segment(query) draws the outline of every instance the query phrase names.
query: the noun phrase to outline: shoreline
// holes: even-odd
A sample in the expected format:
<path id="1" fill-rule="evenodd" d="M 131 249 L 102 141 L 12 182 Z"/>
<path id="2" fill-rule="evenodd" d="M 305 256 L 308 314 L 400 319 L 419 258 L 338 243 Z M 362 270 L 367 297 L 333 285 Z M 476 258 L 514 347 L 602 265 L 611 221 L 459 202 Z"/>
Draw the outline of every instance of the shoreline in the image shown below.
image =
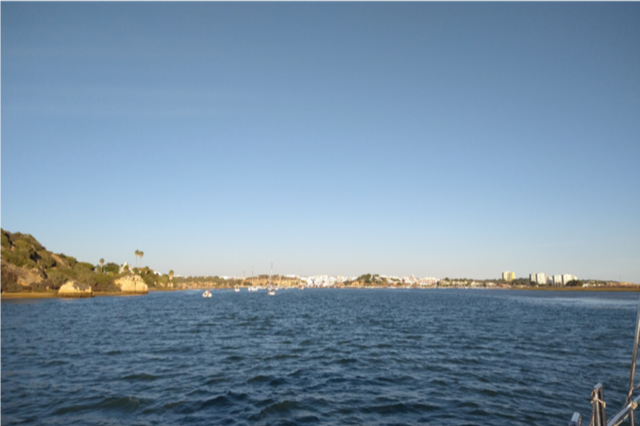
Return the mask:
<path id="1" fill-rule="evenodd" d="M 489 288 L 455 287 L 434 287 L 424 288 L 420 290 L 441 289 L 479 289 L 488 290 L 543 291 L 566 292 L 640 292 L 640 287 L 634 287 L 623 286 L 619 287 L 576 287 L 572 288 L 558 287 L 548 287 L 544 288 L 536 287 Z M 53 292 L 42 292 L 28 293 L 1 293 L 1 299 L 34 299 L 57 298 L 67 298 L 58 296 L 58 294 Z M 148 293 L 97 292 L 93 294 L 93 297 L 116 297 L 143 296 L 152 292 L 169 292 L 191 290 L 204 290 L 204 288 L 197 288 L 195 289 L 149 289 Z M 359 287 L 350 287 L 353 289 L 359 289 Z M 380 289 L 385 289 L 388 287 L 380 287 Z M 227 288 L 226 290 L 233 290 L 233 288 Z M 337 289 L 349 289 L 349 287 Z M 215 290 L 225 290 L 224 288 Z M 362 288 L 366 290 L 371 288 Z M 405 288 L 396 288 L 400 290 Z"/>
<path id="2" fill-rule="evenodd" d="M 3 293 L 0 295 L 1 299 L 19 299 L 26 298 L 24 299 L 43 298 L 58 298 L 57 293 Z"/>
<path id="3" fill-rule="evenodd" d="M 545 288 L 535 287 L 537 288 L 520 287 L 512 288 L 512 290 L 520 290 L 543 291 L 555 291 L 564 292 L 568 291 L 587 292 L 601 292 L 605 291 L 614 292 L 640 292 L 640 286 L 633 287 L 629 286 L 620 286 L 618 287 L 553 287 Z"/>
<path id="4" fill-rule="evenodd" d="M 75 299 L 92 298 L 90 297 L 60 297 L 57 293 L 49 292 L 36 292 L 30 293 L 24 292 L 26 293 L 1 293 L 0 297 L 2 300 L 7 299 L 43 299 L 50 298 L 71 299 Z M 95 292 L 92 297 L 109 297 L 111 296 L 118 297 L 139 296 L 143 296 L 147 293 L 113 292 Z"/>

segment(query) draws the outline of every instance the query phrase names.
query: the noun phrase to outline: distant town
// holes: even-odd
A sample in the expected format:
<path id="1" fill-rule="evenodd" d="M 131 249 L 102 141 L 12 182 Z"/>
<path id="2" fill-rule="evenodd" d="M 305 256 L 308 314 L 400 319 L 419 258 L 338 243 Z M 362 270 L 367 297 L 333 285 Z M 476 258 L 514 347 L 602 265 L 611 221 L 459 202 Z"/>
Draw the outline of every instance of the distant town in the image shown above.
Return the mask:
<path id="1" fill-rule="evenodd" d="M 176 288 L 184 289 L 210 287 L 215 288 L 248 287 L 260 287 L 273 286 L 286 288 L 291 287 L 322 288 L 472 288 L 559 288 L 620 287 L 640 288 L 637 284 L 615 281 L 596 280 L 592 279 L 582 280 L 571 274 L 546 275 L 545 273 L 530 273 L 527 278 L 516 278 L 515 272 L 505 270 L 498 279 L 446 278 L 405 276 L 391 276 L 375 274 L 366 274 L 358 276 L 338 276 L 326 275 L 304 276 L 291 274 L 287 275 L 261 275 L 250 277 L 231 276 L 199 277 L 183 277 L 176 274 L 173 284 Z"/>

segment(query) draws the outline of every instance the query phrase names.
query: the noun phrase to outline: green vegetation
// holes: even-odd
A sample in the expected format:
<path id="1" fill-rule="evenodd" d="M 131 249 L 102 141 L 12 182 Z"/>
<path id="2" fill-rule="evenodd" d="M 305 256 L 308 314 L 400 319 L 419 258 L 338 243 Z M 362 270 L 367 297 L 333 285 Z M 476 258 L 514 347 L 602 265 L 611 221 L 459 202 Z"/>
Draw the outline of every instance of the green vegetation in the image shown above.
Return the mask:
<path id="1" fill-rule="evenodd" d="M 172 282 L 178 287 L 185 285 L 206 288 L 228 288 L 242 285 L 242 280 L 231 279 L 227 280 L 223 278 L 216 276 L 187 277 L 176 277 L 174 276 Z"/>
<path id="2" fill-rule="evenodd" d="M 48 251 L 31 234 L 13 233 L 0 229 L 1 239 L 2 277 L 1 292 L 36 292 L 57 291 L 67 280 L 74 280 L 91 286 L 94 292 L 117 292 L 121 290 L 114 284 L 117 279 L 130 273 L 128 270 L 120 274 L 120 266 L 112 262 L 106 262 L 102 257 L 97 265 L 87 262 L 79 261 L 74 257 L 63 254 L 55 254 Z M 169 275 L 158 275 L 148 267 L 137 268 L 133 271 L 139 274 L 147 285 L 151 288 L 159 286 L 166 287 L 170 281 Z M 136 250 L 136 256 L 142 257 L 144 253 Z"/>
<path id="3" fill-rule="evenodd" d="M 119 265 L 115 263 L 110 262 L 106 264 L 103 269 L 103 273 L 105 273 L 110 274 L 108 273 L 116 274 L 118 273 L 120 269 Z"/>
<path id="4" fill-rule="evenodd" d="M 19 292 L 22 290 L 22 286 L 17 283 L 17 274 L 13 271 L 6 267 L 4 262 L 2 262 L 1 275 L 1 282 L 2 292 Z"/>
<path id="5" fill-rule="evenodd" d="M 158 286 L 165 287 L 169 284 L 170 280 L 169 275 L 158 275 L 152 270 L 148 267 L 144 267 L 140 268 L 134 268 L 133 273 L 142 277 L 143 281 L 151 288 Z"/>
<path id="6" fill-rule="evenodd" d="M 3 230 L 2 229 L 1 236 L 1 246 L 6 249 L 10 249 L 11 248 L 11 244 L 7 233 Z"/>
<path id="7" fill-rule="evenodd" d="M 529 278 L 525 278 L 521 277 L 522 278 L 517 278 L 509 283 L 512 285 L 515 286 L 535 286 L 536 284 L 531 282 Z"/>
<path id="8" fill-rule="evenodd" d="M 364 284 L 366 286 L 387 287 L 391 284 L 397 285 L 397 282 L 391 282 L 384 278 L 379 276 L 379 274 L 374 274 L 368 273 L 362 275 L 358 277 L 352 281 L 348 281 L 344 282 L 344 286 L 348 287 L 360 284 Z"/>

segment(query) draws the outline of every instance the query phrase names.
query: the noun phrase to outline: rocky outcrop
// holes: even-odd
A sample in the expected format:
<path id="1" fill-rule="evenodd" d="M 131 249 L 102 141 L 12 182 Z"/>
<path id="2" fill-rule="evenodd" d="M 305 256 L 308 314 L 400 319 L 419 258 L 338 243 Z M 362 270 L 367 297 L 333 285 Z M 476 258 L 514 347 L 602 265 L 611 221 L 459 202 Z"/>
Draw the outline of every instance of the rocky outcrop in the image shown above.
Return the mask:
<path id="1" fill-rule="evenodd" d="M 18 284 L 24 287 L 27 287 L 34 283 L 37 284 L 42 282 L 44 278 L 42 272 L 37 269 L 29 269 L 25 267 L 21 268 L 11 264 L 2 260 L 2 267 L 10 271 L 15 275 L 17 284 Z"/>
<path id="2" fill-rule="evenodd" d="M 129 275 L 116 280 L 115 281 L 115 285 L 119 287 L 122 293 L 131 294 L 148 294 L 148 286 L 144 282 L 142 278 L 138 275 Z"/>
<path id="3" fill-rule="evenodd" d="M 69 280 L 59 288 L 58 297 L 77 298 L 93 297 L 93 292 L 91 286 L 73 280 Z"/>

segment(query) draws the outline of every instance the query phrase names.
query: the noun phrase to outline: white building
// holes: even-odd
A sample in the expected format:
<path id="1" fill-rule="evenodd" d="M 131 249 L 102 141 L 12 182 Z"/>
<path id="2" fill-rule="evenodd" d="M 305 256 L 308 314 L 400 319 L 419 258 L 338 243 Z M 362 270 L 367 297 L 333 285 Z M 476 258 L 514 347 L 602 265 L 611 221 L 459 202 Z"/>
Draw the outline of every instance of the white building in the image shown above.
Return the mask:
<path id="1" fill-rule="evenodd" d="M 432 286 L 436 285 L 439 280 L 438 278 L 432 277 L 425 277 L 420 280 L 419 283 L 422 286 Z"/>
<path id="2" fill-rule="evenodd" d="M 553 275 L 552 278 L 552 284 L 554 285 L 563 286 L 567 285 L 567 283 L 573 280 L 579 279 L 575 276 L 571 274 L 560 274 L 558 275 Z"/>
<path id="3" fill-rule="evenodd" d="M 507 271 L 502 273 L 502 280 L 507 281 L 513 281 L 515 278 L 515 273 L 510 271 Z"/>
<path id="4" fill-rule="evenodd" d="M 538 284 L 539 285 L 546 285 L 547 283 L 546 274 L 542 272 L 538 273 L 531 273 L 530 276 L 530 281 Z"/>

